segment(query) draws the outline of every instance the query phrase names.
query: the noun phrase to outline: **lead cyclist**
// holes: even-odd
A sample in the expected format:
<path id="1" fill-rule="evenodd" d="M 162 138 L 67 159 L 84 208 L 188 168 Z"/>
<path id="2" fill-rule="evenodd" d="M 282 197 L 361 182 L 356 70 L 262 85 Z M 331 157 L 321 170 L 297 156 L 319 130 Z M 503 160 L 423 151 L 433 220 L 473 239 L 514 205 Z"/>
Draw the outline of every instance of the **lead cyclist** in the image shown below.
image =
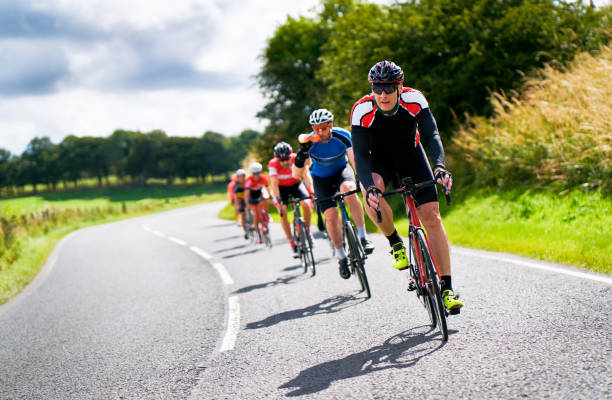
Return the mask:
<path id="1" fill-rule="evenodd" d="M 388 239 L 391 250 L 393 267 L 400 270 L 409 266 L 405 247 L 394 225 L 392 211 L 386 200 L 379 196 L 388 184 L 398 187 L 402 178 L 410 176 L 415 183 L 436 179 L 448 193 L 452 186 L 452 175 L 446 170 L 444 152 L 434 117 L 424 96 L 420 91 L 403 86 L 403 70 L 393 62 L 381 61 L 371 67 L 368 76 L 372 92 L 356 102 L 351 111 L 352 136 L 356 170 L 367 203 L 366 210 L 371 219 Z M 419 191 L 415 197 L 418 216 L 427 231 L 432 253 L 440 271 L 442 296 L 446 308 L 453 314 L 457 314 L 464 305 L 453 292 L 451 275 L 450 244 L 440 216 L 436 187 L 432 186 Z M 428 146 L 434 166 L 433 173 L 421 143 L 421 136 Z M 379 207 L 383 221 L 377 222 L 376 211 Z"/>

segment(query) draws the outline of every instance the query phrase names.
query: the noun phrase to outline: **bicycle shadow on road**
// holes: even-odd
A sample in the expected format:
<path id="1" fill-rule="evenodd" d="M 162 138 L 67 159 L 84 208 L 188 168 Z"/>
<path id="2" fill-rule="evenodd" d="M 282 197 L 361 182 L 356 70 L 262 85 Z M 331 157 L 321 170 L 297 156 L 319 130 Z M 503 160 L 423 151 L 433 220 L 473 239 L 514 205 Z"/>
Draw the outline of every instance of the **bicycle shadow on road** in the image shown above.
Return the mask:
<path id="1" fill-rule="evenodd" d="M 225 241 L 242 238 L 244 236 L 242 235 L 236 235 L 232 236 L 224 237 L 212 240 L 212 242 L 218 242 Z"/>
<path id="2" fill-rule="evenodd" d="M 274 286 L 291 284 L 302 276 L 300 275 L 291 275 L 293 276 L 288 276 L 277 278 L 276 280 L 264 283 L 247 286 L 239 289 L 233 292 L 235 294 L 241 294 L 249 292 L 256 290 Z"/>
<path id="3" fill-rule="evenodd" d="M 400 369 L 412 367 L 425 357 L 435 352 L 444 346 L 445 342 L 434 340 L 439 334 L 438 330 L 431 328 L 428 324 L 407 330 L 388 339 L 381 345 L 375 346 L 362 352 L 350 355 L 342 359 L 325 362 L 302 371 L 297 377 L 279 387 L 279 389 L 295 389 L 285 395 L 290 398 L 319 392 L 329 388 L 334 381 L 352 378 L 387 369 Z"/>
<path id="4" fill-rule="evenodd" d="M 284 321 L 288 321 L 320 314 L 332 314 L 357 305 L 368 299 L 362 298 L 356 298 L 352 295 L 339 295 L 323 300 L 322 302 L 305 308 L 294 310 L 284 312 L 274 315 L 268 317 L 263 320 L 255 322 L 247 323 L 246 329 L 258 329 L 272 326 Z"/>
<path id="5" fill-rule="evenodd" d="M 243 243 L 245 244 L 238 245 L 231 247 L 224 248 L 220 249 L 214 251 L 214 253 L 222 253 L 234 250 L 242 249 L 247 247 L 251 245 L 248 243 Z"/>
<path id="6" fill-rule="evenodd" d="M 221 258 L 226 259 L 242 256 L 259 252 L 263 250 L 265 250 L 265 248 L 261 247 L 256 247 L 258 248 L 253 248 L 250 250 L 240 252 L 232 254 L 228 254 L 221 257 Z M 246 246 L 242 246 L 240 247 L 244 247 Z"/>

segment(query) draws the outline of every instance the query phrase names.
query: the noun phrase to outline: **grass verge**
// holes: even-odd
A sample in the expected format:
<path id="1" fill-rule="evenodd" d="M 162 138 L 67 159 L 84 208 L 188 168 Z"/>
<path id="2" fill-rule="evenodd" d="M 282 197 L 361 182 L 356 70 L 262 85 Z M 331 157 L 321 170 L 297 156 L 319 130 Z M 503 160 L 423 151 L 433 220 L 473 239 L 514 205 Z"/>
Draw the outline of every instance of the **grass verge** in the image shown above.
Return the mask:
<path id="1" fill-rule="evenodd" d="M 581 267 L 590 270 L 609 274 L 612 273 L 612 262 L 609 256 L 612 252 L 612 199 L 598 192 L 588 192 L 580 190 L 569 191 L 561 194 L 543 190 L 537 191 L 516 189 L 503 191 L 490 189 L 484 189 L 474 192 L 453 192 L 453 204 L 450 208 L 441 203 L 444 224 L 452 244 L 468 247 L 510 253 L 538 259 Z M 408 221 L 404 216 L 401 203 L 398 199 L 392 200 L 398 233 L 405 237 L 408 227 Z M 233 209 L 228 205 L 219 214 L 220 218 L 233 219 Z M 367 230 L 374 233 L 378 228 L 366 217 Z M 273 218 L 278 222 L 278 215 L 273 214 Z"/>

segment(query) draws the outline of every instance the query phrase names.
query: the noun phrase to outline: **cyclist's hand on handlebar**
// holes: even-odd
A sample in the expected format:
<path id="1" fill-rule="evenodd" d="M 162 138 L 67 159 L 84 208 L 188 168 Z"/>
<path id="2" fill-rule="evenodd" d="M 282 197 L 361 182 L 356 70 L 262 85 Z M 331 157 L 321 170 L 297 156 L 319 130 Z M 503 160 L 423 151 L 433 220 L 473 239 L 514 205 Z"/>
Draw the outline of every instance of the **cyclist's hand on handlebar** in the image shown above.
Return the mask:
<path id="1" fill-rule="evenodd" d="M 373 211 L 375 211 L 379 209 L 379 195 L 382 193 L 377 187 L 373 186 L 369 186 L 366 192 L 366 202 L 368 206 Z"/>
<path id="2" fill-rule="evenodd" d="M 445 169 L 440 167 L 439 167 L 435 169 L 435 177 L 438 183 L 443 186 L 443 187 L 445 194 L 449 194 L 451 190 L 453 181 L 451 173 Z"/>

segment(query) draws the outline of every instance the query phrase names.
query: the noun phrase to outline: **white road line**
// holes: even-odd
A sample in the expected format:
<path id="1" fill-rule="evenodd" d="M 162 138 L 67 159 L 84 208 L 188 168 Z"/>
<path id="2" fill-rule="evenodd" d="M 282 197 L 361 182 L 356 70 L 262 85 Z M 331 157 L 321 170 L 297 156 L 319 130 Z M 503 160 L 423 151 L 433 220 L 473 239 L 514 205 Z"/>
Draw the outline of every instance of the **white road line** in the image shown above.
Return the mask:
<path id="1" fill-rule="evenodd" d="M 154 234 L 160 237 L 165 238 L 166 236 L 165 234 L 159 231 L 153 230 L 155 231 L 150 231 Z"/>
<path id="2" fill-rule="evenodd" d="M 209 260 L 213 258 L 210 254 L 207 253 L 203 250 L 195 246 L 191 246 L 188 248 L 194 252 L 202 257 L 207 260 Z"/>
<path id="3" fill-rule="evenodd" d="M 219 351 L 222 352 L 229 350 L 233 350 L 240 327 L 240 309 L 239 300 L 237 295 L 233 295 L 228 298 L 229 304 L 229 310 L 228 317 L 227 330 L 220 348 Z"/>
<path id="4" fill-rule="evenodd" d="M 235 284 L 233 280 L 225 268 L 221 263 L 212 263 L 213 267 L 216 269 L 222 280 L 224 284 L 229 285 Z"/>
<path id="5" fill-rule="evenodd" d="M 187 245 L 187 242 L 178 238 L 172 236 L 168 236 L 167 238 L 168 240 L 180 245 L 185 246 Z"/>
<path id="6" fill-rule="evenodd" d="M 591 280 L 603 282 L 612 285 L 612 279 L 602 276 L 564 269 L 525 261 L 510 259 L 512 258 L 500 257 L 480 254 L 473 252 L 453 249 L 452 253 L 463 255 L 476 256 L 482 258 L 489 259 L 502 262 L 506 262 L 551 272 L 558 273 Z"/>

